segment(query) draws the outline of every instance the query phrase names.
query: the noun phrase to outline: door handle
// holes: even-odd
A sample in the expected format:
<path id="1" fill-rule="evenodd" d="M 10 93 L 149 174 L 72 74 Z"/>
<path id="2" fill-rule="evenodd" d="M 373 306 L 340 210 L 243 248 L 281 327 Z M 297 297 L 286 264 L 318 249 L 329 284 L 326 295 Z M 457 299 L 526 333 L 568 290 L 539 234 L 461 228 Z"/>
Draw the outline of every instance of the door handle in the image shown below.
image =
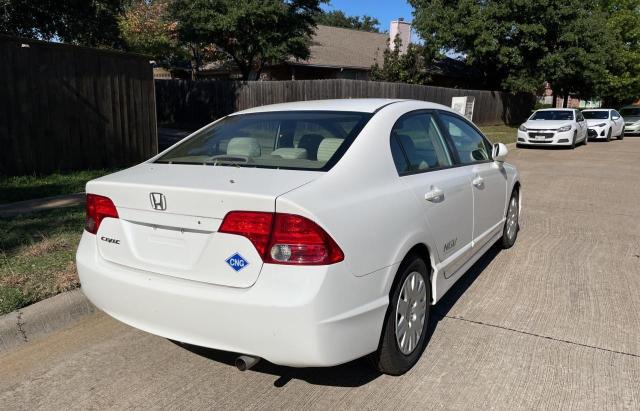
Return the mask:
<path id="1" fill-rule="evenodd" d="M 441 189 L 432 187 L 432 189 L 426 193 L 425 194 L 425 200 L 432 202 L 437 203 L 444 201 L 444 193 Z"/>
<path id="2" fill-rule="evenodd" d="M 482 177 L 478 176 L 477 176 L 472 180 L 472 183 L 475 187 L 479 188 L 483 188 L 484 186 L 484 180 Z"/>

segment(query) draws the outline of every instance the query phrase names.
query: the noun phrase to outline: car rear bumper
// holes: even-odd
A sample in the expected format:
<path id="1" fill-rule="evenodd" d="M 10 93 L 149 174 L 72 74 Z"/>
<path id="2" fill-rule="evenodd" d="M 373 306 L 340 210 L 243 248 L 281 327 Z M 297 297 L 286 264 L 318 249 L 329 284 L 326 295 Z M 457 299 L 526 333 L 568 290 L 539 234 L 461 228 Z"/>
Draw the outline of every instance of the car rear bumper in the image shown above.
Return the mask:
<path id="1" fill-rule="evenodd" d="M 134 327 L 163 337 L 199 346 L 257 356 L 277 364 L 291 366 L 332 366 L 352 360 L 377 350 L 389 296 L 384 295 L 383 279 L 394 266 L 359 278 L 348 273 L 345 262 L 329 266 L 307 267 L 278 266 L 265 264 L 257 282 L 251 288 L 236 288 L 214 285 L 136 270 L 106 261 L 99 255 L 93 235 L 85 232 L 80 243 L 77 254 L 77 265 L 83 291 L 96 306 L 114 318 Z"/>

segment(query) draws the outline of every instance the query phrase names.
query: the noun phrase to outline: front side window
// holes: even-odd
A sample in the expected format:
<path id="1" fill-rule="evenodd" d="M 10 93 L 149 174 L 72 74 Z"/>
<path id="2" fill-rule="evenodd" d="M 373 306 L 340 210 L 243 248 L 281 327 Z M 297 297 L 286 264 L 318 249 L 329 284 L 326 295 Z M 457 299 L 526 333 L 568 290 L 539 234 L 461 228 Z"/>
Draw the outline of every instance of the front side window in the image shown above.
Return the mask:
<path id="1" fill-rule="evenodd" d="M 391 152 L 399 174 L 417 172 L 451 166 L 453 162 L 445 144 L 444 139 L 431 113 L 413 113 L 401 117 L 393 127 L 391 135 Z"/>
<path id="2" fill-rule="evenodd" d="M 584 121 L 585 120 L 581 112 L 577 111 L 576 112 L 576 118 L 578 122 Z"/>
<path id="3" fill-rule="evenodd" d="M 544 110 L 542 111 L 537 111 L 531 116 L 530 120 L 574 120 L 574 115 L 573 111 L 569 110 Z"/>
<path id="4" fill-rule="evenodd" d="M 483 162 L 490 160 L 490 145 L 480 133 L 471 125 L 465 120 L 459 117 L 448 114 L 441 114 L 442 121 L 450 136 L 459 155 L 460 162 L 465 165 Z"/>
<path id="5" fill-rule="evenodd" d="M 585 119 L 608 119 L 609 117 L 609 113 L 608 111 L 604 111 L 600 110 L 602 111 L 583 111 L 582 114 L 583 115 Z"/>
<path id="6" fill-rule="evenodd" d="M 270 112 L 231 116 L 201 131 L 161 156 L 156 162 L 161 163 L 188 164 L 199 164 L 221 166 L 318 170 L 326 171 L 339 160 L 372 115 L 363 113 L 315 111 L 298 111 L 296 112 Z"/>

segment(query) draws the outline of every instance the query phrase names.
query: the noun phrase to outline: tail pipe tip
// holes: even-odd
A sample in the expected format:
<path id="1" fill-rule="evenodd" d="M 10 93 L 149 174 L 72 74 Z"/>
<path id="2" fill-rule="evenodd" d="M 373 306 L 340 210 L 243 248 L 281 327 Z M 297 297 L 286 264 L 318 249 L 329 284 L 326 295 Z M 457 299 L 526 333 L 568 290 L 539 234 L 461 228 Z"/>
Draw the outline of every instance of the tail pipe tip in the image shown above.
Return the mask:
<path id="1" fill-rule="evenodd" d="M 250 356 L 246 355 L 240 355 L 235 361 L 235 365 L 239 371 L 245 371 L 250 369 L 254 366 L 259 362 L 261 358 L 259 357 Z"/>

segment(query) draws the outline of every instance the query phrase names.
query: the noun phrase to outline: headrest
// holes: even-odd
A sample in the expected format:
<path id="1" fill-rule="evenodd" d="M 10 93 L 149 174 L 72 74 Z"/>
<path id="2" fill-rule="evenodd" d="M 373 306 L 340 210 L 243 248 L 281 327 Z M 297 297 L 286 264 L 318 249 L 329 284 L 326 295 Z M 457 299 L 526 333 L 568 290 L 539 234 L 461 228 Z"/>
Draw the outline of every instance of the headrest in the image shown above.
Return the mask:
<path id="1" fill-rule="evenodd" d="M 333 138 L 324 138 L 318 148 L 317 156 L 317 160 L 325 162 L 329 160 L 334 154 L 344 141 L 343 139 Z"/>
<path id="2" fill-rule="evenodd" d="M 227 155 L 239 155 L 251 157 L 259 157 L 261 154 L 261 148 L 259 143 L 257 139 L 252 137 L 236 137 L 231 139 L 228 143 L 227 150 Z"/>

